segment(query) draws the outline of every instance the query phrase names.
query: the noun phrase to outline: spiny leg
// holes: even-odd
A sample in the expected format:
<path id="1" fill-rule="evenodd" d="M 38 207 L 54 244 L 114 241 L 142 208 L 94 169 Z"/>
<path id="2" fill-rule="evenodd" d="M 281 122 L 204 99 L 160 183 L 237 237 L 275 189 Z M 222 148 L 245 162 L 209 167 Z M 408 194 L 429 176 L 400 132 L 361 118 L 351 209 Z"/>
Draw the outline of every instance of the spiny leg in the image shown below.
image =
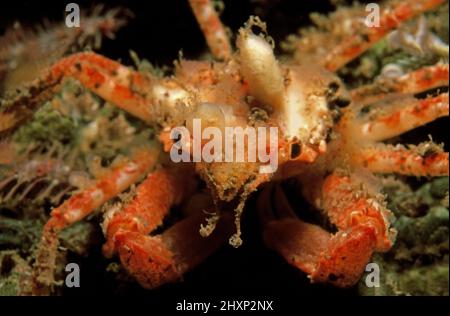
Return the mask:
<path id="1" fill-rule="evenodd" d="M 93 186 L 83 191 L 72 196 L 61 205 L 53 210 L 50 218 L 44 227 L 36 257 L 33 276 L 34 285 L 33 294 L 44 294 L 48 292 L 53 283 L 55 263 L 58 244 L 58 233 L 65 228 L 82 219 L 92 212 L 95 209 L 134 183 L 144 174 L 154 167 L 158 156 L 158 150 L 155 148 L 146 148 L 137 150 L 129 162 L 125 162 L 113 168 L 101 179 L 96 182 Z"/>
<path id="2" fill-rule="evenodd" d="M 221 22 L 212 2 L 209 0 L 189 0 L 190 5 L 201 29 L 206 39 L 208 45 L 214 57 L 218 59 L 227 60 L 231 57 L 232 50 L 229 39 L 224 26 Z"/>
<path id="3" fill-rule="evenodd" d="M 355 35 L 330 52 L 325 59 L 325 67 L 331 71 L 336 71 L 360 55 L 393 30 L 397 28 L 404 22 L 438 6 L 444 2 L 444 0 L 421 0 L 413 1 L 403 0 L 393 5 L 393 8 L 387 8 L 381 12 L 379 27 L 375 27 L 364 26 L 360 33 Z"/>
<path id="4" fill-rule="evenodd" d="M 375 173 L 392 173 L 415 176 L 449 176 L 449 156 L 448 152 L 444 152 L 439 146 L 430 142 L 422 144 L 418 146 L 410 146 L 407 148 L 401 145 L 391 146 L 393 145 L 378 144 L 364 148 L 354 154 L 356 162 L 362 165 Z"/>
<path id="5" fill-rule="evenodd" d="M 105 254 L 109 256 L 117 252 L 125 269 L 145 288 L 155 288 L 163 284 L 179 280 L 185 272 L 191 269 L 200 263 L 215 250 L 225 242 L 232 228 L 230 218 L 226 219 L 226 225 L 220 225 L 211 235 L 206 238 L 201 237 L 199 230 L 200 226 L 206 215 L 200 210 L 194 214 L 170 227 L 161 234 L 153 236 L 147 235 L 159 226 L 172 205 L 176 204 L 194 188 L 184 181 L 180 181 L 178 173 L 163 169 L 152 174 L 138 187 L 136 198 L 120 211 L 113 211 L 110 219 L 108 215 L 105 226 L 107 241 L 103 249 Z"/>
<path id="6" fill-rule="evenodd" d="M 411 96 L 397 96 L 390 100 L 384 100 L 381 102 L 387 104 L 376 104 L 365 107 L 370 110 L 368 114 L 364 114 L 363 119 L 358 118 L 354 118 L 352 122 L 347 122 L 353 137 L 357 134 L 363 140 L 379 141 L 388 139 L 433 121 L 441 117 L 449 116 L 449 97 L 448 93 L 444 93 L 437 96 L 418 99 Z"/>
<path id="7" fill-rule="evenodd" d="M 394 79 L 388 78 L 376 81 L 375 83 L 359 87 L 351 91 L 350 92 L 353 102 L 367 104 L 375 102 L 385 98 L 387 94 L 394 93 L 417 93 L 443 86 L 448 86 L 449 82 L 449 64 L 437 64 L 431 66 L 423 67 Z"/>

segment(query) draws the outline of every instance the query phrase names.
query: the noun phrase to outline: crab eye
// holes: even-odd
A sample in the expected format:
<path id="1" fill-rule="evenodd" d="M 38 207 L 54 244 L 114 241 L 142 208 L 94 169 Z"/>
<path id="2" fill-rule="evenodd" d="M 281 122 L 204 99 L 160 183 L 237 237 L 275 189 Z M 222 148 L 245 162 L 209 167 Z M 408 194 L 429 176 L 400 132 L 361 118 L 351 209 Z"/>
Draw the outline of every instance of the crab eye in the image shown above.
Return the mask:
<path id="1" fill-rule="evenodd" d="M 336 108 L 342 108 L 348 106 L 351 102 L 347 92 L 346 92 L 344 88 L 343 90 L 340 83 L 336 81 L 332 81 L 328 86 L 326 91 L 327 99 L 328 104 L 331 109 Z"/>
<path id="2" fill-rule="evenodd" d="M 298 142 L 291 144 L 290 153 L 290 158 L 293 159 L 297 158 L 301 153 L 301 144 Z"/>
<path id="3" fill-rule="evenodd" d="M 331 82 L 328 86 L 328 90 L 327 92 L 328 96 L 334 96 L 337 92 L 339 90 L 340 86 L 338 82 L 332 81 L 334 82 Z"/>
<path id="4" fill-rule="evenodd" d="M 343 97 L 338 97 L 330 101 L 329 104 L 333 107 L 343 108 L 349 105 L 352 102 L 348 99 Z"/>

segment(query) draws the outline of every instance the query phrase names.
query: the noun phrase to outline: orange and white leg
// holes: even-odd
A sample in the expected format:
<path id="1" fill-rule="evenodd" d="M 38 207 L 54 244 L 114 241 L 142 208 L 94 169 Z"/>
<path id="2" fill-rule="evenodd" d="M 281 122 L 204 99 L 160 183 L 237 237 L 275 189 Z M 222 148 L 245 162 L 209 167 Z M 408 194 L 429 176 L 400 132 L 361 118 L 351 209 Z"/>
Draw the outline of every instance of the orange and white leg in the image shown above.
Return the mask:
<path id="1" fill-rule="evenodd" d="M 114 61 L 92 52 L 75 53 L 54 63 L 50 68 L 41 78 L 37 79 L 29 90 L 29 96 L 24 97 L 20 96 L 13 100 L 8 100 L 6 110 L 0 113 L 2 120 L 0 127 L 0 139 L 15 130 L 21 123 L 30 118 L 33 112 L 53 96 L 63 79 L 68 77 L 76 79 L 84 86 L 104 99 L 147 123 L 156 122 L 161 123 L 166 114 L 173 115 L 178 114 L 176 105 L 179 101 L 188 102 L 189 92 L 172 79 L 155 79 L 144 75 Z"/>
<path id="2" fill-rule="evenodd" d="M 350 175 L 343 174 L 341 171 L 335 171 L 331 175 L 327 176 L 322 185 L 321 192 L 313 193 L 313 199 L 320 202 L 318 206 L 322 208 L 327 214 L 332 223 L 340 230 L 345 230 L 353 227 L 362 226 L 371 228 L 375 235 L 375 245 L 374 250 L 381 252 L 388 251 L 392 246 L 396 235 L 396 231 L 390 227 L 393 215 L 385 206 L 384 196 L 379 193 L 379 188 L 373 179 L 368 178 L 367 175 L 354 173 Z"/>
<path id="3" fill-rule="evenodd" d="M 423 67 L 417 70 L 408 73 L 398 78 L 392 79 L 391 78 L 379 80 L 372 84 L 356 88 L 350 92 L 353 102 L 367 104 L 379 101 L 391 93 L 417 93 L 444 86 L 448 86 L 449 82 L 449 64 L 437 64 L 432 66 Z"/>
<path id="4" fill-rule="evenodd" d="M 362 275 L 367 264 L 374 251 L 388 251 L 392 245 L 396 232 L 390 228 L 390 213 L 377 199 L 362 195 L 357 195 L 358 189 L 354 188 L 354 183 L 347 177 L 331 174 L 325 181 L 316 199 L 338 229 L 337 234 L 331 234 L 319 226 L 304 222 L 294 216 L 285 196 L 279 189 L 275 192 L 276 202 L 273 207 L 274 214 L 271 218 L 266 215 L 270 212 L 270 202 L 262 200 L 258 205 L 260 210 L 266 209 L 263 213 L 265 243 L 272 249 L 278 252 L 291 264 L 308 274 L 313 282 L 328 282 L 340 287 L 348 287 L 354 285 Z"/>
<path id="5" fill-rule="evenodd" d="M 231 220 L 228 220 L 228 225 L 221 225 L 207 238 L 201 237 L 199 231 L 200 226 L 206 215 L 200 210 L 196 213 L 170 227 L 161 234 L 153 236 L 149 235 L 154 229 L 161 225 L 163 219 L 172 205 L 179 203 L 184 196 L 194 188 L 188 186 L 185 179 L 181 180 L 179 174 L 172 171 L 162 169 L 151 174 L 138 188 L 136 197 L 124 208 L 107 215 L 104 226 L 107 237 L 107 241 L 103 248 L 105 255 L 109 257 L 117 252 L 125 269 L 145 288 L 156 288 L 163 284 L 178 281 L 183 274 L 200 263 L 215 250 L 226 242 L 231 230 Z"/>
<path id="6" fill-rule="evenodd" d="M 400 97 L 390 101 L 390 104 L 376 104 L 371 106 L 373 109 L 362 119 L 355 119 L 353 125 L 352 130 L 364 140 L 380 141 L 394 137 L 420 126 L 424 125 L 437 119 L 449 115 L 449 96 L 447 92 L 434 97 L 428 97 L 424 99 L 417 99 L 411 96 Z"/>
<path id="7" fill-rule="evenodd" d="M 422 13 L 432 9 L 445 2 L 445 0 L 403 0 L 395 3 L 392 7 L 386 8 L 380 13 L 380 25 L 372 27 L 367 26 L 363 26 L 359 33 L 344 42 L 331 51 L 325 58 L 325 67 L 331 71 L 336 71 L 352 60 L 356 58 L 384 37 L 391 31 L 399 27 L 400 24 L 421 14 Z"/>
<path id="8" fill-rule="evenodd" d="M 150 170 L 154 167 L 157 161 L 158 153 L 158 149 L 154 148 L 138 149 L 129 161 L 116 166 L 108 172 L 92 186 L 79 193 L 75 194 L 58 207 L 52 210 L 50 218 L 44 227 L 36 257 L 36 261 L 34 267 L 34 290 L 35 294 L 39 294 L 43 292 L 47 292 L 53 283 L 53 274 L 54 270 L 58 244 L 58 233 L 65 228 L 82 219 L 104 203 L 124 190 L 137 181 Z"/>
<path id="9" fill-rule="evenodd" d="M 449 176 L 449 152 L 443 152 L 441 148 L 432 143 L 425 143 L 418 146 L 408 146 L 408 148 L 401 145 L 391 146 L 393 145 L 378 144 L 363 149 L 353 155 L 356 162 L 360 164 L 375 173 L 392 173 L 415 176 Z"/>
<path id="10" fill-rule="evenodd" d="M 231 217 L 222 217 L 215 230 L 207 237 L 202 237 L 199 232 L 199 227 L 205 220 L 205 214 L 199 213 L 199 214 L 191 216 L 175 224 L 159 235 L 154 236 L 150 236 L 134 231 L 120 231 L 116 234 L 115 243 L 119 256 L 124 267 L 144 288 L 153 289 L 167 283 L 175 282 L 181 279 L 183 274 L 197 266 L 227 241 L 233 229 Z"/>
<path id="11" fill-rule="evenodd" d="M 192 190 L 186 183 L 186 178 L 182 181 L 178 178 L 173 170 L 161 169 L 152 173 L 140 184 L 132 201 L 121 210 L 119 204 L 106 214 L 103 226 L 106 235 L 107 241 L 103 247 L 103 252 L 106 257 L 110 257 L 116 253 L 115 240 L 116 235 L 119 230 L 126 231 L 133 231 L 143 234 L 148 234 L 161 225 L 171 206 L 179 203 L 185 196 L 189 189 Z"/>
<path id="12" fill-rule="evenodd" d="M 101 97 L 133 115 L 147 122 L 152 120 L 150 108 L 151 100 L 147 95 L 151 92 L 152 86 L 150 80 L 141 74 L 119 63 L 92 52 L 84 52 L 71 55 L 56 62 L 50 69 L 47 79 L 49 81 L 56 80 L 57 78 L 72 77 L 78 80 L 87 88 Z"/>
<path id="13" fill-rule="evenodd" d="M 331 234 L 319 226 L 307 223 L 299 219 L 295 214 L 281 189 L 277 193 L 272 184 L 268 184 L 262 191 L 258 199 L 257 206 L 263 229 L 263 238 L 266 245 L 271 249 L 283 256 L 288 263 L 301 270 L 310 276 L 315 273 L 321 254 L 326 252 L 332 236 Z M 274 199 L 277 203 L 271 203 Z"/>
<path id="14" fill-rule="evenodd" d="M 221 22 L 211 0 L 189 0 L 190 5 L 201 29 L 206 39 L 208 45 L 214 57 L 218 59 L 226 60 L 230 58 L 232 51 L 229 39 L 225 28 Z"/>

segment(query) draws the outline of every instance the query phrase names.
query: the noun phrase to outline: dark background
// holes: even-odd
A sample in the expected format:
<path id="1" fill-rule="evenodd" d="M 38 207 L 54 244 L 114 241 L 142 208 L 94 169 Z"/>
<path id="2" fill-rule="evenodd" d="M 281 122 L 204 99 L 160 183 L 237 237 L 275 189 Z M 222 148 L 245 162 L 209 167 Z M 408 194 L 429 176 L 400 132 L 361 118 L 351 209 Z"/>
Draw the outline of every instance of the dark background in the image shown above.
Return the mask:
<path id="1" fill-rule="evenodd" d="M 187 0 L 168 0 L 146 1 L 131 0 L 93 1 L 79 0 L 75 1 L 5 1 L 0 4 L 0 34 L 15 21 L 19 21 L 24 25 L 35 25 L 42 22 L 44 18 L 54 21 L 64 21 L 65 7 L 67 3 L 72 2 L 78 3 L 81 8 L 89 9 L 100 3 L 105 4 L 105 8 L 122 7 L 130 9 L 135 15 L 128 25 L 117 33 L 117 39 L 113 41 L 106 40 L 102 48 L 102 53 L 116 59 L 120 58 L 126 61 L 129 57 L 128 49 L 132 49 L 153 63 L 162 65 L 169 64 L 178 57 L 178 51 L 182 48 L 186 58 L 195 58 L 206 49 L 202 34 L 190 10 Z M 308 13 L 316 11 L 325 12 L 333 9 L 328 0 L 301 1 L 295 0 L 286 1 L 276 0 L 268 1 L 264 0 L 230 0 L 224 1 L 225 9 L 220 19 L 234 32 L 246 22 L 248 17 L 260 9 L 260 16 L 268 23 L 270 34 L 277 38 L 282 38 L 286 35 L 294 32 L 298 26 L 309 23 Z"/>
<path id="2" fill-rule="evenodd" d="M 219 295 L 234 296 L 250 295 L 254 297 L 260 295 L 270 299 L 279 299 L 296 297 L 306 295 L 357 295 L 357 289 L 340 290 L 326 285 L 311 284 L 305 274 L 289 265 L 278 255 L 270 251 L 262 244 L 255 211 L 247 210 L 243 219 L 243 245 L 238 250 L 226 245 L 195 270 L 185 275 L 184 282 L 164 286 L 154 291 L 143 290 L 138 284 L 126 281 L 118 281 L 113 273 L 105 271 L 109 261 L 102 257 L 100 245 L 90 253 L 88 258 L 73 257 L 72 260 L 81 264 L 81 287 L 77 289 L 65 289 L 64 294 L 69 295 L 128 294 L 149 296 L 156 300 L 174 297 L 184 297 L 199 295 L 214 297 Z M 107 1 L 106 8 L 121 6 L 129 9 L 136 15 L 126 26 L 116 33 L 116 41 L 105 39 L 100 52 L 108 57 L 121 60 L 126 64 L 132 64 L 129 54 L 130 49 L 136 51 L 140 57 L 145 58 L 157 66 L 170 65 L 178 57 L 178 53 L 181 48 L 186 58 L 196 58 L 206 50 L 205 41 L 186 1 L 182 0 L 144 1 L 115 1 Z M 221 17 L 222 21 L 235 32 L 254 12 L 259 12 L 262 19 L 268 23 L 268 30 L 277 42 L 287 35 L 295 32 L 299 27 L 311 23 L 308 16 L 309 12 L 328 12 L 335 8 L 326 0 L 302 1 L 247 1 L 225 1 L 225 10 Z M 51 21 L 63 21 L 65 5 L 70 1 L 3 1 L 0 5 L 0 34 L 16 20 L 26 26 L 40 23 L 45 17 Z M 428 127 L 409 137 L 417 142 L 418 136 L 422 141 L 429 133 L 436 135 L 435 139 L 443 141 L 448 120 L 442 121 Z M 80 7 L 87 9 L 92 8 L 96 2 L 77 0 Z"/>

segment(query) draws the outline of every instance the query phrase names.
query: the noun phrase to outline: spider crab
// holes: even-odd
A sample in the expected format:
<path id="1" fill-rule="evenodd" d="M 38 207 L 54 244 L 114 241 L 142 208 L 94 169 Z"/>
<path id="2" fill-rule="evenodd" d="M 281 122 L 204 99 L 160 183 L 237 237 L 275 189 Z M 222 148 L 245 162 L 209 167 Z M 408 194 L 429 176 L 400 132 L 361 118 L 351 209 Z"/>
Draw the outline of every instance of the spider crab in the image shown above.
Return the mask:
<path id="1" fill-rule="evenodd" d="M 40 78 L 34 91 L 38 101 L 53 91 L 65 77 L 75 78 L 91 91 L 141 120 L 161 126 L 160 139 L 166 152 L 175 141 L 169 138 L 171 127 L 182 125 L 189 126 L 189 119 L 199 118 L 211 126 L 249 126 L 276 127 L 280 130 L 277 142 L 278 168 L 274 174 L 264 174 L 257 172 L 261 162 L 230 163 L 222 162 L 170 163 L 156 146 L 141 148 L 127 161 L 115 166 L 93 186 L 72 196 L 51 212 L 51 216 L 44 228 L 36 259 L 34 275 L 34 294 L 42 294 L 52 283 L 59 232 L 70 225 L 81 220 L 97 208 L 147 175 L 137 188 L 134 198 L 128 203 L 107 212 L 103 226 L 106 239 L 103 251 L 106 256 L 118 255 L 124 268 L 145 288 L 155 288 L 165 283 L 176 281 L 228 240 L 234 246 L 241 245 L 240 216 L 246 199 L 251 192 L 262 189 L 256 208 L 261 218 L 263 238 L 268 247 L 282 255 L 288 262 L 306 273 L 313 282 L 328 282 L 340 287 L 350 287 L 358 281 L 373 253 L 388 251 L 394 243 L 396 232 L 391 226 L 392 214 L 387 208 L 374 173 L 393 173 L 418 176 L 435 176 L 448 175 L 448 154 L 431 142 L 417 146 L 387 145 L 384 141 L 448 114 L 448 93 L 416 99 L 415 94 L 448 84 L 448 64 L 438 64 L 420 69 L 395 78 L 348 90 L 335 72 L 404 22 L 438 6 L 443 0 L 398 1 L 386 4 L 380 18 L 380 28 L 362 26 L 351 28 L 353 34 L 312 63 L 302 61 L 313 60 L 317 52 L 301 52 L 298 62 L 280 63 L 274 55 L 273 42 L 267 35 L 265 24 L 253 16 L 239 31 L 234 51 L 223 25 L 209 0 L 191 0 L 190 4 L 215 60 L 211 62 L 179 59 L 173 77 L 150 77 L 93 52 L 77 53 L 59 60 Z M 278 181 L 294 176 L 302 185 L 304 198 L 323 212 L 338 230 L 332 234 L 320 226 L 305 222 L 295 215 Z M 208 207 L 198 206 L 198 211 L 158 234 L 152 234 L 173 206 L 180 203 L 196 191 L 196 173 L 208 185 L 213 201 Z M 207 218 L 204 210 L 217 215 Z M 254 28 L 259 28 L 261 34 L 255 35 Z M 232 216 L 230 210 L 235 210 L 234 225 Z"/>

